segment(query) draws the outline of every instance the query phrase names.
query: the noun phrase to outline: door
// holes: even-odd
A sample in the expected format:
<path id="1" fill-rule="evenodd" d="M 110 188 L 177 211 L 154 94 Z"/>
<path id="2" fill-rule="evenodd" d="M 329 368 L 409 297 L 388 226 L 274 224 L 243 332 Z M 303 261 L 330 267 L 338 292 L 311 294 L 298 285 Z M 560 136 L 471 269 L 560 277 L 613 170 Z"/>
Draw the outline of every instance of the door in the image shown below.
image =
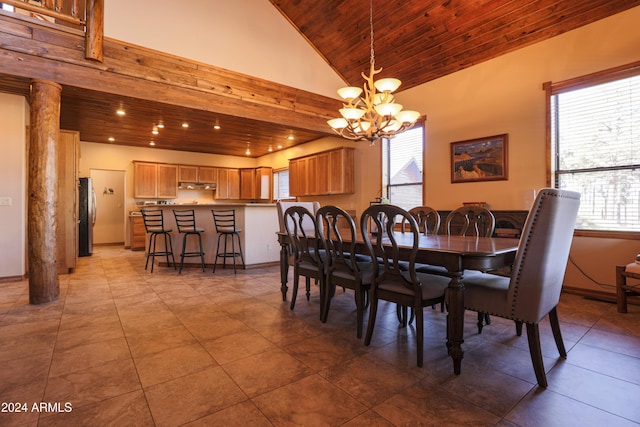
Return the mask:
<path id="1" fill-rule="evenodd" d="M 91 169 L 90 174 L 91 175 L 96 195 L 96 209 L 95 222 L 93 232 L 93 238 L 94 244 L 124 244 L 125 240 L 125 171 L 113 170 L 109 170 Z"/>

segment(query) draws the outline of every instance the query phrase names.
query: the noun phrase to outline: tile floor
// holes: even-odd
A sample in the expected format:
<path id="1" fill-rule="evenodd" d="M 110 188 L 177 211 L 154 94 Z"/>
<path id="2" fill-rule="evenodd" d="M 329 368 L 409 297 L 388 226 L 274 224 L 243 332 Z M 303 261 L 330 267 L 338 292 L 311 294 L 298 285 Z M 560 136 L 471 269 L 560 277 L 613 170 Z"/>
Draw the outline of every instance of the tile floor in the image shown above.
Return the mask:
<path id="1" fill-rule="evenodd" d="M 0 284 L 0 425 L 5 426 L 164 426 L 261 425 L 388 426 L 448 425 L 491 426 L 620 426 L 640 424 L 640 307 L 631 305 L 629 314 L 616 314 L 616 305 L 563 294 L 559 310 L 568 359 L 559 359 L 547 321 L 542 323 L 542 342 L 549 384 L 546 390 L 537 387 L 528 352 L 526 336 L 516 337 L 513 324 L 496 318 L 479 336 L 476 332 L 474 312 L 467 314 L 465 352 L 461 376 L 455 376 L 444 346 L 445 315 L 438 310 L 426 309 L 425 367 L 415 367 L 414 329 L 398 329 L 394 306 L 383 305 L 370 348 L 355 337 L 355 314 L 352 294 L 338 291 L 327 324 L 318 321 L 318 295 L 315 287 L 309 302 L 300 294 L 294 312 L 280 299 L 278 266 L 238 272 L 219 269 L 215 275 L 188 268 L 182 275 L 164 266 L 152 273 L 144 270 L 144 254 L 117 247 L 98 247 L 92 257 L 80 258 L 75 274 L 60 276 L 61 296 L 54 304 L 29 306 L 27 281 Z"/>

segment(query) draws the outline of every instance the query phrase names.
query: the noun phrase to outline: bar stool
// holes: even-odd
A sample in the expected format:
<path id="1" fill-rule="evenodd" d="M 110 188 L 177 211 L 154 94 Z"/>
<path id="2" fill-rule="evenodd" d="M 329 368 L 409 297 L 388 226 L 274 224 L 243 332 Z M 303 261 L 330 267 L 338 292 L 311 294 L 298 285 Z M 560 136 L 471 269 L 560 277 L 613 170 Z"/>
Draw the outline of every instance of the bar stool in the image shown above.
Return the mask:
<path id="1" fill-rule="evenodd" d="M 242 269 L 246 268 L 243 256 L 239 233 L 242 229 L 236 228 L 235 215 L 235 209 L 230 209 L 228 210 L 212 210 L 215 225 L 218 236 L 216 255 L 213 268 L 213 273 L 215 273 L 218 257 L 223 258 L 223 268 L 226 268 L 226 258 L 233 258 L 234 272 L 236 274 L 236 257 L 240 256 L 242 263 Z M 227 252 L 227 238 L 231 237 L 232 252 Z M 221 238 L 224 238 L 224 251 L 220 251 Z M 235 239 L 237 239 L 238 245 L 238 252 L 236 252 L 235 243 Z"/>
<path id="2" fill-rule="evenodd" d="M 152 209 L 154 210 L 143 209 L 141 211 L 146 232 L 150 235 L 149 240 L 149 246 L 146 259 L 145 270 L 147 270 L 149 259 L 151 257 L 152 263 L 151 272 L 153 273 L 156 256 L 166 256 L 167 265 L 170 266 L 169 255 L 170 255 L 173 261 L 174 270 L 176 269 L 176 265 L 172 248 L 172 242 L 170 234 L 173 229 L 165 229 L 163 221 L 163 211 L 160 209 Z M 156 243 L 158 235 L 162 235 L 164 239 L 164 250 L 159 252 L 156 248 Z"/>
<path id="3" fill-rule="evenodd" d="M 181 263 L 179 273 L 183 272 L 182 271 L 185 257 L 199 256 L 201 259 L 202 267 L 202 271 L 205 272 L 204 254 L 203 250 L 201 233 L 204 232 L 204 228 L 197 228 L 196 226 L 194 210 L 173 210 L 176 223 L 179 233 L 183 233 L 183 242 L 181 256 Z M 197 235 L 199 247 L 199 251 L 193 251 L 187 252 L 186 250 L 187 240 L 190 235 Z"/>

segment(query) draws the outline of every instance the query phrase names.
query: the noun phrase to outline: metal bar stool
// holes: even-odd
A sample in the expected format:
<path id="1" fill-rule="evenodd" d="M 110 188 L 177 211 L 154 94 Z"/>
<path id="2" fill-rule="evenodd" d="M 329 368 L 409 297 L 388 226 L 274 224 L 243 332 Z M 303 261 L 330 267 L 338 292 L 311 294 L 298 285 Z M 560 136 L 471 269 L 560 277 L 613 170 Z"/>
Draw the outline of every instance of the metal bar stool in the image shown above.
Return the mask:
<path id="1" fill-rule="evenodd" d="M 169 255 L 170 255 L 173 261 L 174 270 L 176 269 L 176 265 L 172 248 L 172 242 L 170 234 L 173 229 L 165 229 L 163 219 L 163 211 L 159 209 L 150 210 L 146 209 L 141 210 L 141 211 L 146 232 L 150 235 L 149 240 L 149 245 L 146 258 L 145 269 L 146 271 L 150 257 L 152 261 L 151 272 L 153 273 L 156 256 L 166 256 L 167 265 L 170 266 Z M 156 250 L 156 244 L 158 235 L 162 235 L 164 240 L 164 250 L 160 251 Z"/>
<path id="2" fill-rule="evenodd" d="M 233 258 L 234 272 L 236 274 L 236 257 L 240 257 L 242 264 L 242 268 L 245 269 L 245 264 L 243 256 L 239 233 L 242 229 L 236 228 L 235 215 L 235 209 L 231 209 L 227 210 L 212 210 L 216 231 L 218 234 L 218 238 L 215 261 L 214 260 L 213 272 L 215 273 L 218 257 L 223 258 L 223 268 L 226 268 L 226 258 Z M 231 253 L 227 249 L 227 237 L 231 237 Z M 224 248 L 222 252 L 220 250 L 221 239 L 224 239 Z M 235 239 L 237 239 L 238 247 L 238 251 L 236 251 L 235 243 Z"/>
<path id="3" fill-rule="evenodd" d="M 201 258 L 202 270 L 204 273 L 205 269 L 204 254 L 203 250 L 201 233 L 204 232 L 204 228 L 197 228 L 196 226 L 194 210 L 173 210 L 176 223 L 179 233 L 183 233 L 183 242 L 181 256 L 181 262 L 179 272 L 180 274 L 182 271 L 185 257 L 199 256 Z M 189 235 L 197 235 L 199 247 L 199 251 L 186 251 L 187 240 Z"/>

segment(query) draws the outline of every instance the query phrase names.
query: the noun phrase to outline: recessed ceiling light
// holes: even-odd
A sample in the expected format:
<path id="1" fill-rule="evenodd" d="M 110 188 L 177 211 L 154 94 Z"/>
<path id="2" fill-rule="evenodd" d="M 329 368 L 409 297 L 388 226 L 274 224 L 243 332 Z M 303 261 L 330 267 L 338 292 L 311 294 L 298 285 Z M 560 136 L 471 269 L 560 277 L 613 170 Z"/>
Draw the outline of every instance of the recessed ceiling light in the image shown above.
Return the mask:
<path id="1" fill-rule="evenodd" d="M 115 138 L 114 137 L 110 137 L 109 136 L 108 141 L 113 142 L 115 141 Z"/>
<path id="2" fill-rule="evenodd" d="M 155 142 L 154 141 L 150 141 L 149 144 L 149 145 L 154 146 L 155 146 Z"/>
<path id="3" fill-rule="evenodd" d="M 127 113 L 122 109 L 118 109 L 116 112 L 116 114 L 120 116 L 123 116 Z"/>
<path id="4" fill-rule="evenodd" d="M 185 122 L 180 125 L 184 128 L 188 128 L 189 126 L 189 124 Z"/>
<path id="5" fill-rule="evenodd" d="M 220 125 L 216 124 L 215 126 L 214 124 L 214 129 L 218 130 L 222 127 Z"/>
<path id="6" fill-rule="evenodd" d="M 284 147 L 282 145 L 278 145 L 277 148 L 277 149 L 281 149 Z"/>
<path id="7" fill-rule="evenodd" d="M 268 152 L 272 152 L 273 150 L 274 149 L 270 146 L 269 145 Z"/>
<path id="8" fill-rule="evenodd" d="M 294 136 L 292 135 L 291 135 L 286 139 L 290 140 L 294 140 Z"/>
<path id="9" fill-rule="evenodd" d="M 152 130 L 152 134 L 157 135 L 158 135 L 159 131 L 158 132 L 158 127 L 156 126 L 154 126 Z"/>
<path id="10" fill-rule="evenodd" d="M 157 128 L 162 129 L 166 126 L 161 122 L 157 124 Z"/>

